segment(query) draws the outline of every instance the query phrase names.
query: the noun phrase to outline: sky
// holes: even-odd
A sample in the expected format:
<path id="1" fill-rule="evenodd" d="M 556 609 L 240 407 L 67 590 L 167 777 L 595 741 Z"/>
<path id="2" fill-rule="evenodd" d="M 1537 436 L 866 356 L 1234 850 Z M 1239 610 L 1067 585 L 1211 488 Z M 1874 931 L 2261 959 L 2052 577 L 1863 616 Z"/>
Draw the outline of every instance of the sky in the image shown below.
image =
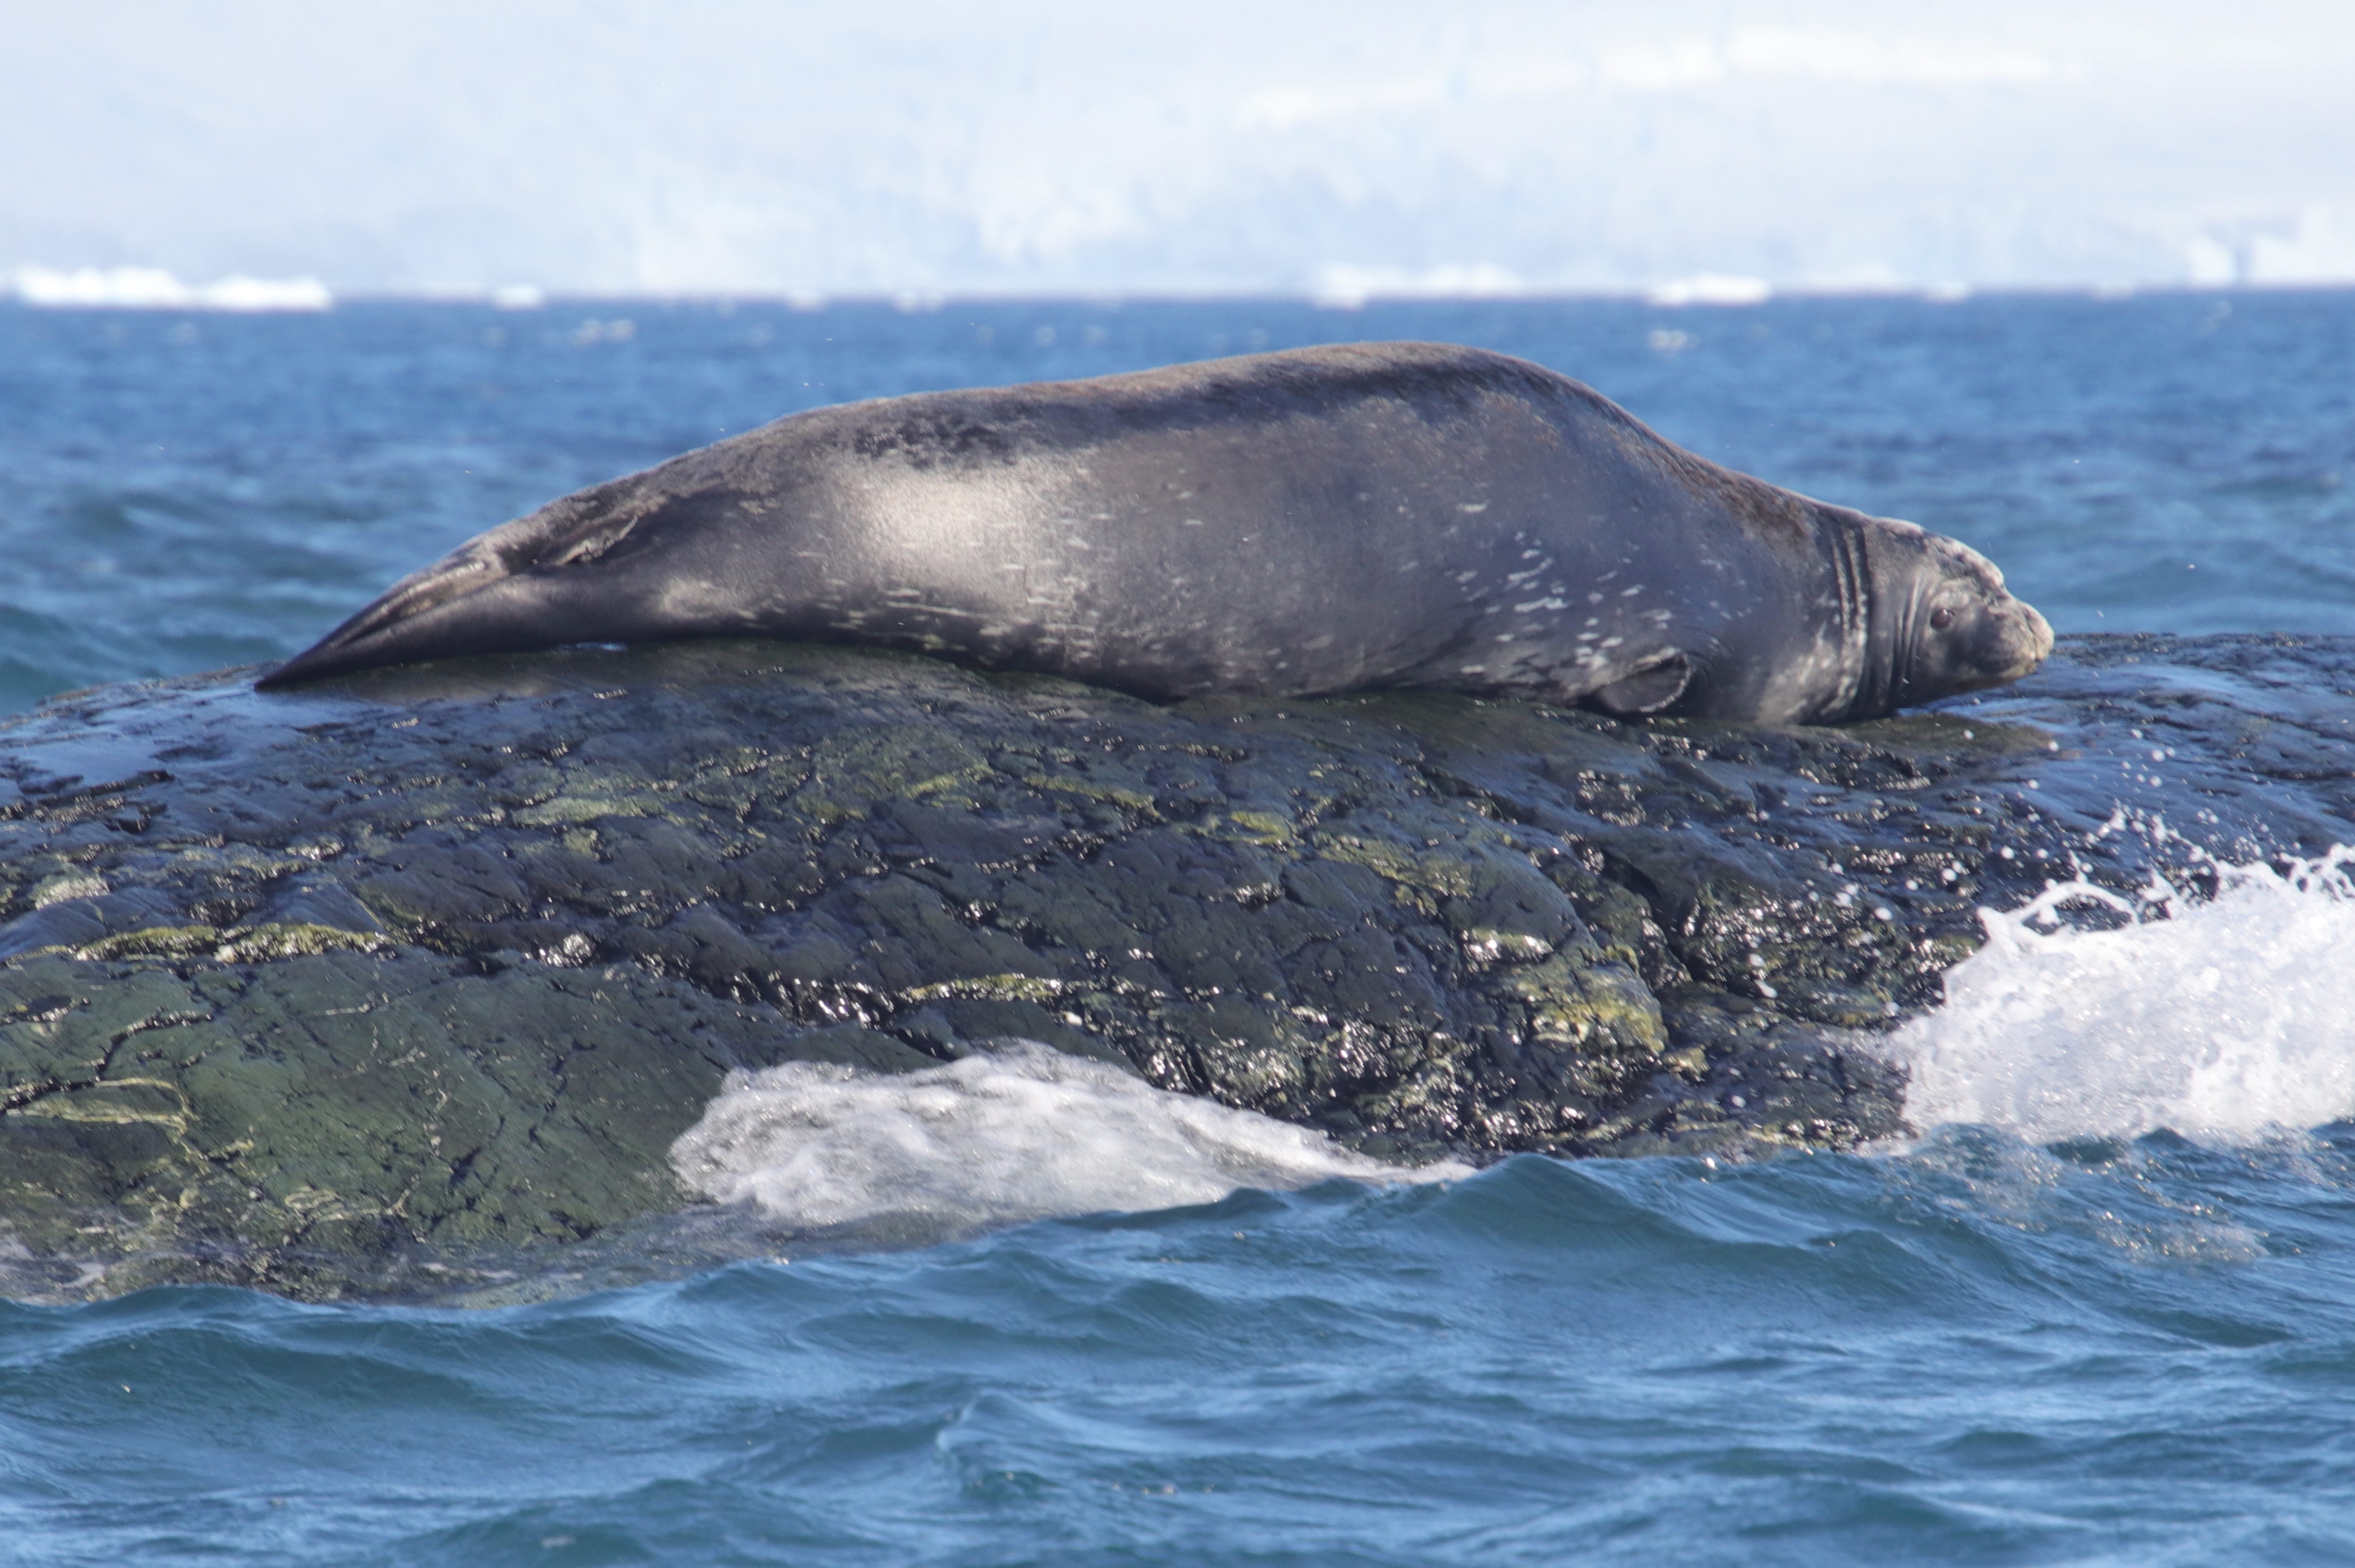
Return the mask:
<path id="1" fill-rule="evenodd" d="M 2355 283 L 2355 5 L 2308 0 L 1727 4 L 1200 0 L 786 3 L 706 0 L 80 1 L 0 0 L 0 268 L 159 267 L 187 280 L 314 277 L 342 293 L 534 287 L 564 293 L 1379 293 L 1641 290 L 1712 274 L 1796 289 Z"/>

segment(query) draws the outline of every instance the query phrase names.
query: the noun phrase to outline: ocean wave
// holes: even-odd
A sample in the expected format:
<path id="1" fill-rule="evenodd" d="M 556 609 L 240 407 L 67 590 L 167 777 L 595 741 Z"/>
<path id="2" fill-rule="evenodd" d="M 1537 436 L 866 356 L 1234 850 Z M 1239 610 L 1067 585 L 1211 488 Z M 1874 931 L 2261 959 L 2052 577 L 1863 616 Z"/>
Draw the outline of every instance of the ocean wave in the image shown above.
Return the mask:
<path id="1" fill-rule="evenodd" d="M 2162 1128 L 2211 1142 L 2247 1142 L 2284 1129 L 2304 1129 L 2355 1114 L 2355 850 L 2340 846 L 2321 858 L 2273 867 L 2217 865 L 2214 896 L 2200 900 L 2162 880 L 2134 900 L 2081 880 L 2058 884 L 2017 912 L 1982 914 L 1987 944 L 1945 976 L 1945 1005 L 1897 1032 L 1890 1046 L 1911 1072 L 1906 1115 L 1919 1127 L 1971 1123 L 2006 1127 L 2030 1140 L 2134 1136 Z M 2126 923 L 2113 930 L 2072 929 L 2060 916 L 2070 904 L 2105 909 Z"/>
<path id="2" fill-rule="evenodd" d="M 325 311 L 333 307 L 333 293 L 315 278 L 264 279 L 235 273 L 207 284 L 189 285 L 166 270 L 147 267 L 83 268 L 70 271 L 25 265 L 0 278 L 0 294 L 12 294 L 27 304 L 48 308 L 180 309 L 247 313 Z"/>
<path id="3" fill-rule="evenodd" d="M 1337 1178 L 1367 1182 L 1432 1181 L 1471 1174 L 1452 1162 L 1406 1169 L 1354 1154 L 1311 1130 L 1153 1086 L 1122 1069 L 1028 1041 L 1008 1041 L 990 1053 L 904 1074 L 866 1073 L 848 1067 L 798 1062 L 732 1076 L 698 1122 L 672 1146 L 671 1163 L 687 1188 L 725 1203 L 748 1202 L 798 1231 L 915 1220 L 943 1234 L 1023 1221 L 1112 1210 L 1147 1211 L 1215 1201 L 1241 1188 L 1295 1189 Z"/>

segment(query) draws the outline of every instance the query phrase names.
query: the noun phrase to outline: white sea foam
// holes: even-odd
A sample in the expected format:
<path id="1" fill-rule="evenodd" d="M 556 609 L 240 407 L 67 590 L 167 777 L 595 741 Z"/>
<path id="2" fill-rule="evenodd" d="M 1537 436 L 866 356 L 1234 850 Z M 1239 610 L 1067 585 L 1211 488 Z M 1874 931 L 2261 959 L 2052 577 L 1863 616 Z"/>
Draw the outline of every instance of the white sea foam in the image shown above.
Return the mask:
<path id="1" fill-rule="evenodd" d="M 1213 1201 L 1243 1186 L 1290 1189 L 1336 1177 L 1370 1182 L 1426 1181 L 1470 1175 L 1461 1165 L 1394 1168 L 1352 1153 L 1309 1130 L 1150 1085 L 1117 1068 L 1028 1042 L 1007 1042 L 994 1052 L 900 1075 L 799 1062 L 731 1076 L 699 1121 L 672 1146 L 670 1162 L 688 1188 L 724 1202 L 750 1201 L 796 1228 L 838 1227 L 910 1215 L 943 1232 L 1107 1210 L 1148 1210 Z"/>
<path id="2" fill-rule="evenodd" d="M 316 279 L 261 279 L 235 274 L 204 285 L 188 285 L 164 269 L 138 267 L 63 270 L 25 265 L 0 278 L 0 293 L 13 293 L 27 304 L 54 308 L 115 308 L 206 310 L 244 313 L 327 310 L 333 305 L 333 293 Z"/>
<path id="3" fill-rule="evenodd" d="M 2286 868 L 2222 867 L 2215 897 L 2198 901 L 2158 882 L 2137 901 L 2079 881 L 2056 886 L 2019 912 L 1983 914 L 1987 944 L 1945 976 L 1946 1004 L 1891 1037 L 1892 1052 L 1911 1069 L 1906 1115 L 1917 1127 L 1966 1122 L 2004 1126 L 2037 1142 L 2073 1136 L 2130 1136 L 2163 1127 L 2209 1142 L 2247 1141 L 2276 1129 L 2309 1127 L 2355 1114 L 2355 848 Z M 2129 918 L 2118 930 L 2060 928 L 2055 911 L 2073 901 L 2105 904 Z"/>

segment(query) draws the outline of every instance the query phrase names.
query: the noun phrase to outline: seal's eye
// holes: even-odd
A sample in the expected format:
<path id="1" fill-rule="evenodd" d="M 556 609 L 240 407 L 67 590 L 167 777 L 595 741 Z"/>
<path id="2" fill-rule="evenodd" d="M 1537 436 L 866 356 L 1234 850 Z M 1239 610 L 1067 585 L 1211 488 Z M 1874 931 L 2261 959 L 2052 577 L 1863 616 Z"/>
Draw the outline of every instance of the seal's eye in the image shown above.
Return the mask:
<path id="1" fill-rule="evenodd" d="M 1929 624 L 1934 630 L 1942 631 L 1948 629 L 1955 624 L 1955 613 L 1951 607 L 1941 606 L 1934 610 L 1929 618 Z"/>

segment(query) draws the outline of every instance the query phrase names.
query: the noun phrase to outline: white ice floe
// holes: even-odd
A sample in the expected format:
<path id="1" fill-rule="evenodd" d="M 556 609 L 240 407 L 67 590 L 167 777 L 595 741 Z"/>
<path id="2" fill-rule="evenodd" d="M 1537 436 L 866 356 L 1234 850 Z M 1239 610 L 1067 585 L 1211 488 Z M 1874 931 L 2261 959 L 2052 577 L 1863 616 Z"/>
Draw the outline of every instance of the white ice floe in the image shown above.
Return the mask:
<path id="1" fill-rule="evenodd" d="M 2304 1129 L 2355 1114 L 2355 850 L 2341 848 L 2318 859 L 2273 867 L 2222 867 L 2215 897 L 2196 901 L 2158 883 L 2137 901 L 2079 881 L 2057 886 L 2019 912 L 1983 914 L 1987 944 L 1945 976 L 1946 1003 L 1891 1036 L 1892 1053 L 1911 1068 L 1906 1115 L 1919 1128 L 1962 1122 L 2004 1126 L 2037 1142 L 2073 1136 L 2130 1136 L 2162 1127 L 2207 1141 L 2244 1141 L 2277 1129 Z M 2072 901 L 2104 903 L 2130 918 L 2121 929 L 2082 931 L 2059 926 L 2054 911 Z"/>
<path id="2" fill-rule="evenodd" d="M 1491 299 L 1520 297 L 1529 292 L 1528 285 L 1512 271 L 1492 263 L 1446 263 L 1419 271 L 1390 266 L 1365 266 L 1334 263 L 1319 268 L 1310 287 L 1311 302 L 1326 308 L 1356 309 L 1376 299 Z"/>
<path id="3" fill-rule="evenodd" d="M 206 310 L 245 313 L 325 311 L 333 306 L 333 293 L 315 278 L 264 279 L 235 274 L 201 286 L 186 284 L 167 270 L 148 267 L 84 268 L 68 271 L 27 265 L 0 277 L 0 293 L 13 294 L 27 304 L 53 308 L 108 308 Z"/>
<path id="4" fill-rule="evenodd" d="M 1664 283 L 1646 290 L 1647 302 L 1660 306 L 1710 305 L 1750 305 L 1763 303 L 1771 297 L 1774 290 L 1766 281 L 1753 277 L 1708 272 Z"/>
<path id="5" fill-rule="evenodd" d="M 699 1121 L 672 1146 L 670 1161 L 687 1188 L 723 1202 L 751 1202 L 797 1228 L 841 1226 L 911 1215 L 943 1232 L 1108 1210 L 1151 1210 L 1213 1201 L 1241 1188 L 1295 1189 L 1337 1177 L 1369 1182 L 1430 1181 L 1471 1174 L 1458 1164 L 1401 1168 L 1353 1154 L 1310 1130 L 1153 1086 L 1118 1068 L 1028 1042 L 1009 1041 L 991 1052 L 900 1075 L 799 1062 L 731 1076 Z"/>

